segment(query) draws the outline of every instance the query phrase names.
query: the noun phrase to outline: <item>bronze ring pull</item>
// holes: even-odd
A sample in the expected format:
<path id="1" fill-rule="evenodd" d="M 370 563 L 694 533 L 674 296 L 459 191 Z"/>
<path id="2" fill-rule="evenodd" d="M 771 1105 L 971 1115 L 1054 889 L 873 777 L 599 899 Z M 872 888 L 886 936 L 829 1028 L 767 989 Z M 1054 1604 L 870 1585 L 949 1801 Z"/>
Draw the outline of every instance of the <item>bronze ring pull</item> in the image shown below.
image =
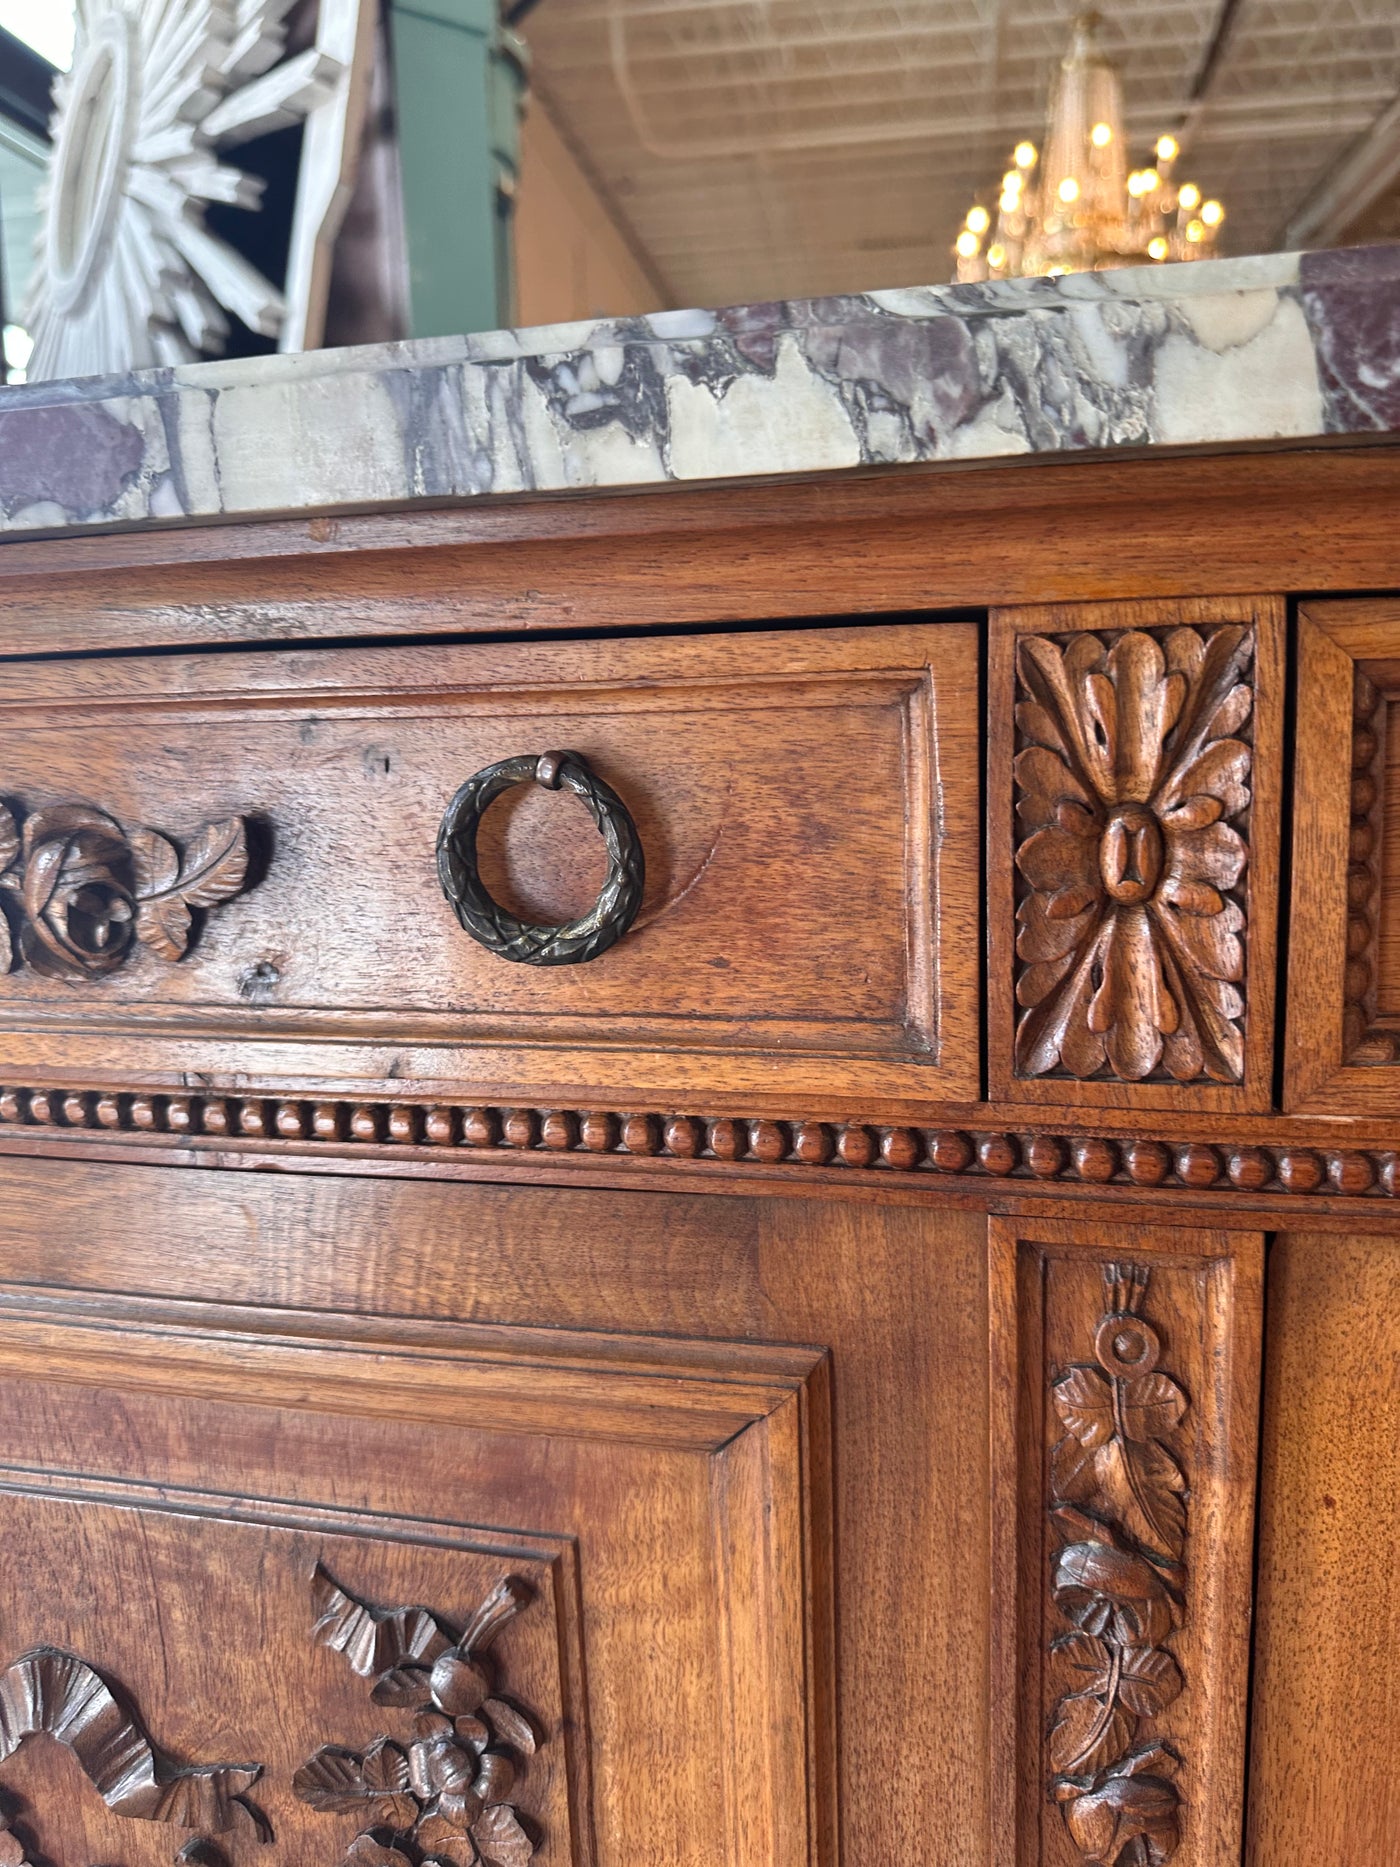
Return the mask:
<path id="1" fill-rule="evenodd" d="M 577 753 L 557 752 L 508 758 L 483 769 L 461 786 L 446 809 L 437 838 L 437 867 L 442 888 L 464 928 L 482 947 L 506 959 L 536 965 L 576 964 L 595 959 L 622 937 L 634 920 L 642 898 L 645 860 L 636 827 L 626 805 Z M 478 827 L 487 806 L 510 786 L 532 779 L 549 789 L 569 788 L 583 803 L 599 828 L 608 852 L 609 871 L 598 898 L 587 914 L 563 925 L 540 925 L 521 921 L 501 907 L 486 890 L 479 875 L 476 846 Z"/>

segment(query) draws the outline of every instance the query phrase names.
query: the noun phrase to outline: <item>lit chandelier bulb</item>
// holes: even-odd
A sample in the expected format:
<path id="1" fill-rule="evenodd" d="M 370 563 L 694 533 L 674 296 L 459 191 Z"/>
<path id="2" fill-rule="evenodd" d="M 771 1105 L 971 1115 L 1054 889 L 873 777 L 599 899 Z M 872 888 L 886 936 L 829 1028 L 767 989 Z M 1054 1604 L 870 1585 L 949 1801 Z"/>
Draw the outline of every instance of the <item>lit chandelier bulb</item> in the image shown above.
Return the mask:
<path id="1" fill-rule="evenodd" d="M 959 257 L 969 259 L 976 257 L 980 249 L 980 242 L 978 236 L 967 228 L 958 234 L 955 244 L 955 250 Z"/>
<path id="2" fill-rule="evenodd" d="M 1180 188 L 1178 198 L 1181 206 L 1188 211 L 1194 211 L 1201 203 L 1201 193 L 1199 187 L 1193 183 L 1187 182 Z"/>
<path id="3" fill-rule="evenodd" d="M 1112 129 L 1108 123 L 1100 121 L 1094 124 L 1090 132 L 1090 140 L 1093 146 L 1100 149 L 1107 147 L 1112 140 Z"/>
<path id="4" fill-rule="evenodd" d="M 1220 202 L 1212 199 L 1205 202 L 1201 209 L 1201 219 L 1210 227 L 1218 226 L 1224 219 L 1224 209 Z"/>
<path id="5" fill-rule="evenodd" d="M 1014 153 L 1014 159 L 1018 168 L 1024 170 L 1031 168 L 1037 160 L 1037 152 L 1035 146 L 1028 141 L 1023 141 L 1016 146 Z"/>
<path id="6" fill-rule="evenodd" d="M 1057 190 L 1058 197 L 1062 203 L 1071 204 L 1079 197 L 1080 191 L 1079 185 L 1076 179 L 1072 177 L 1066 177 L 1060 183 Z"/>
<path id="7" fill-rule="evenodd" d="M 969 211 L 966 217 L 966 227 L 973 233 L 980 236 L 988 230 L 990 223 L 990 217 L 987 209 L 979 205 L 975 205 Z"/>
<path id="8" fill-rule="evenodd" d="M 1155 148 L 1155 154 L 1162 163 L 1169 163 L 1175 159 L 1179 152 L 1179 146 L 1177 140 L 1169 134 L 1163 134 L 1157 141 Z"/>

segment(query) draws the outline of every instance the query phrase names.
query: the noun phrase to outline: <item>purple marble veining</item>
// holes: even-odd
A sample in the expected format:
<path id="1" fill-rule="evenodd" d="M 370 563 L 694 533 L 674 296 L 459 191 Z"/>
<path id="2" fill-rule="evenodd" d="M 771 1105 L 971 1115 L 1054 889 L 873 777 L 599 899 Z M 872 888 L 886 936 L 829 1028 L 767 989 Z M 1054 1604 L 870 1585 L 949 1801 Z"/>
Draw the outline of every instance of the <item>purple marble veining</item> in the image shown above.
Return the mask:
<path id="1" fill-rule="evenodd" d="M 1329 432 L 1400 431 L 1400 245 L 1387 247 L 1319 252 L 1302 255 L 1300 266 L 1300 296 L 1317 351 Z"/>
<path id="2" fill-rule="evenodd" d="M 648 484 L 1133 446 L 1233 443 L 1400 430 L 1400 247 L 1226 261 L 984 285 L 917 288 L 707 311 L 689 311 L 0 389 L 0 531 L 17 532 L 398 506 L 518 492 Z"/>
<path id="3" fill-rule="evenodd" d="M 48 407 L 13 406 L 0 413 L 0 507 L 7 516 L 20 508 L 42 501 L 70 513 L 106 510 L 116 503 L 141 470 L 146 451 L 140 430 L 119 419 L 102 403 L 60 402 Z"/>

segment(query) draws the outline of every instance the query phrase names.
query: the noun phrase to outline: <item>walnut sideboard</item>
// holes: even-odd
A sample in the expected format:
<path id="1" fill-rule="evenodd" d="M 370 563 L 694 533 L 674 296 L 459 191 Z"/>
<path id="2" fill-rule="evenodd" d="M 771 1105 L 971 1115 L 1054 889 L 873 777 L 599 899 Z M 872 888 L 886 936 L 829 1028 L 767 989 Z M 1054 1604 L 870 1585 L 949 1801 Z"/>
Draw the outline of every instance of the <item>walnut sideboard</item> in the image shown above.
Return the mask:
<path id="1" fill-rule="evenodd" d="M 1348 442 L 991 464 L 26 538 L 0 545 L 0 920 L 10 952 L 0 987 L 0 1863 L 77 1867 L 1041 1867 L 1381 1867 L 1400 1853 L 1400 620 L 1400 448 Z"/>

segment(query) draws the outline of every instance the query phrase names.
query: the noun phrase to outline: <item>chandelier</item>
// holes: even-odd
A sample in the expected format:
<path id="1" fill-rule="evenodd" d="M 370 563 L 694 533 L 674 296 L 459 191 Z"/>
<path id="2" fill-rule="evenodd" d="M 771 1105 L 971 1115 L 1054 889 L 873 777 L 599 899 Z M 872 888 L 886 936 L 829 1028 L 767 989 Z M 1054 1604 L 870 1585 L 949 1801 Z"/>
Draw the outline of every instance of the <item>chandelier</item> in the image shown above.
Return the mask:
<path id="1" fill-rule="evenodd" d="M 980 202 L 973 205 L 955 242 L 959 283 L 1018 276 L 1050 276 L 1150 262 L 1210 257 L 1225 212 L 1219 200 L 1204 200 L 1196 183 L 1173 181 L 1179 146 L 1171 134 L 1159 136 L 1151 165 L 1128 171 L 1120 77 L 1099 44 L 1100 15 L 1090 12 L 1076 18 L 1069 49 L 1052 84 L 1043 150 L 1025 140 L 1017 145 L 1002 181 L 995 216 Z"/>

